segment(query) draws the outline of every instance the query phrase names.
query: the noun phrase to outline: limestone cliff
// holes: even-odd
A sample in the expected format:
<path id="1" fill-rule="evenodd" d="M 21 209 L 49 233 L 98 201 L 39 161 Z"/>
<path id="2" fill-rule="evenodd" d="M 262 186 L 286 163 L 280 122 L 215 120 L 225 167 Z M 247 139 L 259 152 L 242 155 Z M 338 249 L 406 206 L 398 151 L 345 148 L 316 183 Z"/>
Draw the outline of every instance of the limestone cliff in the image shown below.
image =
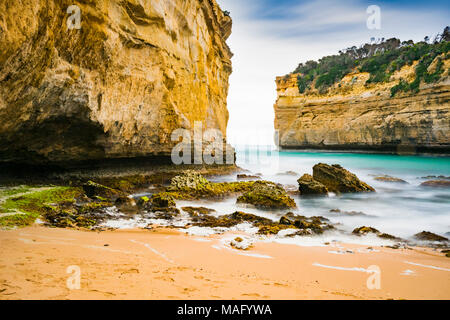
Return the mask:
<path id="1" fill-rule="evenodd" d="M 1 0 L 0 8 L 0 161 L 28 161 L 34 163 L 168 155 L 173 145 L 171 134 L 175 128 L 192 129 L 195 121 L 203 121 L 203 127 L 219 129 L 225 137 L 228 118 L 226 103 L 232 54 L 225 41 L 231 33 L 232 19 L 221 10 L 215 0 L 25 0 L 18 2 L 14 0 Z M 66 24 L 72 13 L 66 11 L 73 4 L 81 9 L 81 29 L 69 29 Z"/>
<path id="2" fill-rule="evenodd" d="M 351 150 L 355 149 L 368 150 L 419 152 L 423 151 L 450 152 L 450 80 L 448 73 L 450 62 L 447 58 L 444 63 L 445 71 L 440 81 L 430 84 L 421 83 L 418 93 L 401 93 L 391 97 L 391 90 L 402 78 L 411 81 L 414 77 L 414 65 L 404 67 L 393 75 L 387 83 L 368 84 L 369 74 L 355 72 L 347 75 L 324 95 L 315 90 L 310 90 L 301 95 L 297 86 L 298 73 L 276 78 L 278 97 L 275 107 L 275 127 L 279 135 L 279 144 L 281 148 L 301 149 L 310 148 Z"/>

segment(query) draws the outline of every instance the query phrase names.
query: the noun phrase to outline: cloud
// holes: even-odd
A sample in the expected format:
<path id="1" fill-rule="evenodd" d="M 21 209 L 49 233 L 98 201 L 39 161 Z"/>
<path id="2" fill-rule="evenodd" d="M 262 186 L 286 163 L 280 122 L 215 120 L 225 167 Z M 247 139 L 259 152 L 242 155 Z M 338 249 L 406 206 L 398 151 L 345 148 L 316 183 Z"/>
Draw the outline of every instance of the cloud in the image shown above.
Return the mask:
<path id="1" fill-rule="evenodd" d="M 228 102 L 230 113 L 230 120 L 228 132 L 229 140 L 232 144 L 271 144 L 274 131 L 273 125 L 274 117 L 273 105 L 276 99 L 275 77 L 289 73 L 300 63 L 312 59 L 317 60 L 325 55 L 336 54 L 339 50 L 355 45 L 359 45 L 369 41 L 371 37 L 380 38 L 396 37 L 405 40 L 421 40 L 427 35 L 431 36 L 443 30 L 447 22 L 450 10 L 442 1 L 428 1 L 425 6 L 417 1 L 384 1 L 374 2 L 354 0 L 340 1 L 322 0 L 316 1 L 272 0 L 217 0 L 223 9 L 230 11 L 233 19 L 233 32 L 228 42 L 235 55 L 233 59 L 233 73 L 230 79 L 230 88 Z M 381 30 L 368 30 L 366 24 L 367 17 L 366 8 L 377 3 L 381 9 Z"/>

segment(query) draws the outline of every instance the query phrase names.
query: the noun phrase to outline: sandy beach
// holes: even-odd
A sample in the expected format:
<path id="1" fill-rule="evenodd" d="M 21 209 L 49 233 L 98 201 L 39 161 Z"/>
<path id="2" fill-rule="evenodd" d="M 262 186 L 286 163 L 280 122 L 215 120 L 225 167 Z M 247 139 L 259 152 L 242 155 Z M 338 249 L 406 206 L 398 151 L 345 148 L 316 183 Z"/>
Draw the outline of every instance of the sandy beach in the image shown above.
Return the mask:
<path id="1" fill-rule="evenodd" d="M 235 234 L 215 235 L 207 237 L 189 236 L 173 229 L 135 230 L 96 232 L 48 228 L 35 226 L 9 231 L 0 231 L 0 299 L 215 299 L 424 299 L 450 299 L 450 260 L 437 251 L 423 248 L 397 249 L 340 244 L 339 251 L 335 244 L 318 247 L 304 247 L 293 245 L 257 242 L 254 247 L 247 251 L 237 250 L 225 245 L 223 239 Z M 69 266 L 79 266 L 81 273 L 80 289 L 68 290 L 67 281 L 72 274 L 66 273 Z M 368 289 L 367 280 L 373 275 L 367 271 L 373 265 L 380 267 L 380 289 Z"/>

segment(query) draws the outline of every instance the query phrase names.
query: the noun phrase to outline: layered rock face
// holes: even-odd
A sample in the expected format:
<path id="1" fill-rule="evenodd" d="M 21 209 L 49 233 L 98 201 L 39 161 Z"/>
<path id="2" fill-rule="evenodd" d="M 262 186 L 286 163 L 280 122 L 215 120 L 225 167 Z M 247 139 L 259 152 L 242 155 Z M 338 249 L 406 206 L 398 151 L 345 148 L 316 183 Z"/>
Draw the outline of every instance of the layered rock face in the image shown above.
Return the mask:
<path id="1" fill-rule="evenodd" d="M 325 95 L 315 92 L 300 94 L 297 85 L 297 74 L 292 74 L 285 77 L 278 77 L 276 81 L 278 97 L 275 107 L 275 127 L 279 132 L 279 145 L 283 148 L 312 148 L 352 150 L 353 149 L 402 152 L 450 152 L 450 80 L 448 75 L 449 59 L 445 63 L 445 73 L 440 82 L 431 84 L 422 83 L 418 93 L 401 93 L 391 97 L 390 89 L 397 84 L 400 78 L 414 79 L 414 66 L 406 66 L 391 78 L 389 82 L 381 84 L 367 84 L 369 73 L 355 73 L 347 75 Z"/>
<path id="2" fill-rule="evenodd" d="M 2 0 L 0 7 L 0 161 L 24 161 L 38 163 L 118 158 L 149 157 L 157 155 L 169 155 L 176 142 L 170 141 L 173 130 L 180 128 L 193 129 L 195 121 L 201 121 L 204 129 L 219 129 L 225 138 L 228 119 L 226 102 L 232 54 L 225 41 L 231 33 L 232 19 L 222 11 L 214 0 L 100 0 L 92 1 L 44 0 Z M 66 13 L 70 5 L 77 5 L 81 11 L 81 29 L 69 29 L 67 23 L 74 12 Z"/>

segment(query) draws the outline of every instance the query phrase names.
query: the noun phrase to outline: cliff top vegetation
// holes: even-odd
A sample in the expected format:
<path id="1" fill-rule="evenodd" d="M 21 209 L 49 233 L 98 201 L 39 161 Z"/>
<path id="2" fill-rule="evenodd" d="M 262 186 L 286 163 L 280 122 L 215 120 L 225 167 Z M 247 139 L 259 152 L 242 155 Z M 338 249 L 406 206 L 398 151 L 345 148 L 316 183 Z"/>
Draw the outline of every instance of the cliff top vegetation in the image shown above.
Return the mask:
<path id="1" fill-rule="evenodd" d="M 397 38 L 381 39 L 377 42 L 367 43 L 358 47 L 354 46 L 341 51 L 336 55 L 326 56 L 317 61 L 309 61 L 302 63 L 295 69 L 294 73 L 299 73 L 298 80 L 299 93 L 303 93 L 314 87 L 322 94 L 327 92 L 329 88 L 339 81 L 346 75 L 355 71 L 360 72 L 367 72 L 371 75 L 366 84 L 388 82 L 394 73 L 406 65 L 412 65 L 415 61 L 419 61 L 415 68 L 415 79 L 411 82 L 401 79 L 398 84 L 391 89 L 391 96 L 395 96 L 399 92 L 417 92 L 422 81 L 429 83 L 438 81 L 445 70 L 443 60 L 449 59 L 450 39 L 450 28 L 447 26 L 442 33 L 438 34 L 432 41 L 428 36 L 423 41 L 415 43 L 411 40 L 403 42 Z M 429 67 L 436 58 L 437 60 L 436 68 L 429 72 Z"/>

